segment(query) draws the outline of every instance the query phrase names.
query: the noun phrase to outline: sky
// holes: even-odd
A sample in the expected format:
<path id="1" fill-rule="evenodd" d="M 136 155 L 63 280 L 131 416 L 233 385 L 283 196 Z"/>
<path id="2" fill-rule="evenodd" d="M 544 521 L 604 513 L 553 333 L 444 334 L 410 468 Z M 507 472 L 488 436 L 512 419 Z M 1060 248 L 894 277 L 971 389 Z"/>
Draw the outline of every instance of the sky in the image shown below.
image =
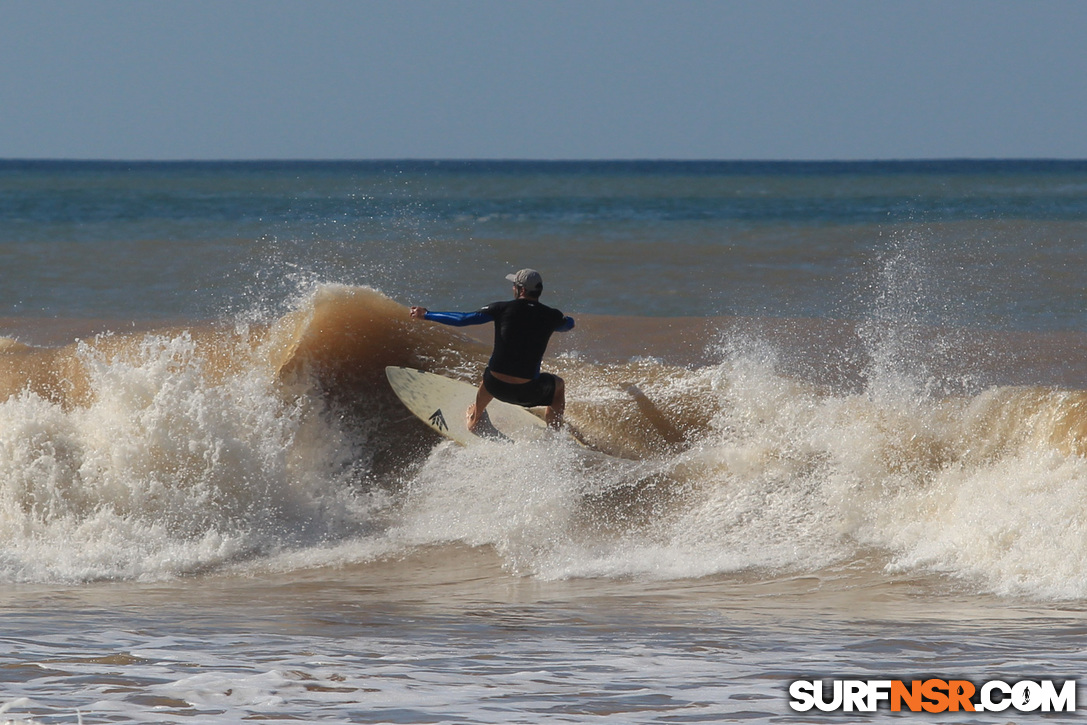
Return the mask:
<path id="1" fill-rule="evenodd" d="M 970 158 L 1087 158 L 1087 3 L 1079 0 L 538 0 L 94 0 L 0 0 L 0 157 L 139 160 L 272 159 L 663 159 L 816 160 Z"/>

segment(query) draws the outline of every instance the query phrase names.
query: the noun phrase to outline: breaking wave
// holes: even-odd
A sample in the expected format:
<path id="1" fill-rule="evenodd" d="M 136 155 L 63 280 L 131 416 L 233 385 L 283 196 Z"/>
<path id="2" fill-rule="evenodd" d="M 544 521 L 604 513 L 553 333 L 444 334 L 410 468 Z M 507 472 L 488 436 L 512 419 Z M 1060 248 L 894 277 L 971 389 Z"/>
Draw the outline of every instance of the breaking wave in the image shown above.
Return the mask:
<path id="1" fill-rule="evenodd" d="M 878 353 L 845 383 L 799 374 L 779 343 L 720 321 L 692 360 L 677 362 L 678 324 L 652 323 L 661 348 L 639 356 L 603 354 L 612 332 L 632 320 L 592 320 L 548 361 L 569 382 L 568 420 L 596 454 L 561 436 L 538 442 L 458 447 L 430 433 L 401 407 L 384 384 L 385 365 L 408 365 L 468 380 L 477 379 L 489 347 L 478 337 L 409 319 L 403 306 L 370 288 L 324 285 L 272 322 L 105 335 L 56 349 L 5 341 L 0 355 L 0 581 L 79 583 L 107 579 L 157 580 L 230 568 L 335 565 L 443 545 L 489 547 L 512 573 L 545 578 L 588 577 L 690 578 L 739 573 L 752 577 L 858 568 L 875 580 L 930 577 L 975 590 L 1058 599 L 1087 597 L 1087 392 L 1056 386 L 926 384 L 915 368 Z"/>

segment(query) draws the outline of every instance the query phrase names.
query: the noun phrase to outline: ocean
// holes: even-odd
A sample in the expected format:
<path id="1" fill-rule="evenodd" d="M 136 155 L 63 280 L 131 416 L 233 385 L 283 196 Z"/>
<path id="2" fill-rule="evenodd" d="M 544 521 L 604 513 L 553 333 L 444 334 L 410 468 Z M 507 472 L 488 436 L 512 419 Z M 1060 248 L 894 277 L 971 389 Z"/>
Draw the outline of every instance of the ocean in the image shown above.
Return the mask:
<path id="1" fill-rule="evenodd" d="M 1066 682 L 1081 677 L 1087 649 L 1087 161 L 777 162 L 84 162 L 7 160 L 0 175 L 0 723 L 220 723 L 288 721 L 343 723 L 807 723 L 888 719 L 962 723 L 1079 721 L 1075 712 L 1036 712 L 1035 700 L 997 711 L 911 713 L 882 702 L 874 713 L 796 708 L 792 682 L 822 680 L 828 708 L 834 681 Z M 466 312 L 512 295 L 504 275 L 527 266 L 542 271 L 545 302 L 576 318 L 575 330 L 554 335 L 543 367 L 567 380 L 567 422 L 592 451 L 557 433 L 538 441 L 458 446 L 433 434 L 393 397 L 383 368 L 402 364 L 476 382 L 489 356 L 489 328 L 452 328 L 408 318 L 409 305 Z"/>

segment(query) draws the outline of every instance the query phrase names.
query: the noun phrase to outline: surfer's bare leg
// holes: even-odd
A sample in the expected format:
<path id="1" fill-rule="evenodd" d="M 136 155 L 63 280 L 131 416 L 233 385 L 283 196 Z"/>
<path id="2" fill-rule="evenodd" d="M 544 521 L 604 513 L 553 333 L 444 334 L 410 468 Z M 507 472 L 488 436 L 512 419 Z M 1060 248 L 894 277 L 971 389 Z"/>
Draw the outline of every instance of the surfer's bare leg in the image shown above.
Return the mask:
<path id="1" fill-rule="evenodd" d="M 475 402 L 468 407 L 466 413 L 466 421 L 469 432 L 474 432 L 481 419 L 484 412 L 489 403 L 493 400 L 493 396 L 486 390 L 482 382 L 477 391 Z"/>
<path id="2" fill-rule="evenodd" d="M 551 405 L 546 409 L 545 419 L 548 425 L 556 429 L 561 428 L 563 424 L 563 417 L 565 409 L 565 387 L 563 379 L 556 376 L 556 384 L 554 396 Z"/>

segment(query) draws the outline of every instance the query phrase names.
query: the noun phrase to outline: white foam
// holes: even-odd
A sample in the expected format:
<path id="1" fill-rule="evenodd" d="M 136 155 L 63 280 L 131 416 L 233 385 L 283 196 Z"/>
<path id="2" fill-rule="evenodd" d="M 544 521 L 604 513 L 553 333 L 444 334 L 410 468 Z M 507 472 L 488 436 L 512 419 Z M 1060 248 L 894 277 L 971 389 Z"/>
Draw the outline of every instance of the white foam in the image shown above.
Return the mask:
<path id="1" fill-rule="evenodd" d="M 230 566 L 285 570 L 363 561 L 423 546 L 452 543 L 494 548 L 511 572 L 550 579 L 581 577 L 683 578 L 750 570 L 809 572 L 870 556 L 887 563 L 888 574 L 938 571 L 986 591 L 1048 598 L 1087 597 L 1086 465 L 1079 455 L 1060 450 L 1047 431 L 1076 412 L 1076 399 L 1000 390 L 953 397 L 877 381 L 860 393 L 822 390 L 779 373 L 773 350 L 749 341 L 731 346 L 717 366 L 661 372 L 660 362 L 629 366 L 610 378 L 606 371 L 587 394 L 600 405 L 619 405 L 625 394 L 615 392 L 641 370 L 647 395 L 704 410 L 709 424 L 684 452 L 665 452 L 644 461 L 599 463 L 561 435 L 536 444 L 438 445 L 419 466 L 366 492 L 350 476 L 359 445 L 330 423 L 316 398 L 284 393 L 263 366 L 247 363 L 214 372 L 190 335 L 148 336 L 129 354 L 108 357 L 90 344 L 79 352 L 94 396 L 87 406 L 68 408 L 27 391 L 0 403 L 0 580 L 11 582 L 76 582 L 100 579 L 154 580 Z"/>
<path id="2" fill-rule="evenodd" d="M 746 344 L 721 364 L 694 371 L 675 371 L 668 384 L 695 392 L 715 411 L 711 427 L 693 448 L 648 464 L 611 469 L 581 465 L 575 452 L 556 442 L 538 447 L 490 445 L 467 450 L 446 445 L 435 452 L 413 479 L 395 536 L 413 544 L 452 541 L 497 549 L 512 571 L 547 578 L 586 576 L 680 578 L 749 570 L 813 572 L 853 560 L 885 560 L 888 574 L 941 572 L 983 591 L 1048 598 L 1087 597 L 1087 502 L 1087 463 L 1077 455 L 1061 452 L 1027 420 L 1004 428 L 980 425 L 978 416 L 1001 416 L 1003 402 L 979 410 L 980 397 L 946 396 L 881 383 L 857 394 L 821 390 L 776 373 L 774 355 Z M 610 489 L 620 505 L 624 488 L 642 498 L 626 510 L 605 510 L 595 498 Z M 1039 425 L 1060 414 L 1042 412 Z M 1063 405 L 1059 397 L 1045 405 Z"/>
<path id="3" fill-rule="evenodd" d="M 87 344 L 78 354 L 89 375 L 93 399 L 86 407 L 67 408 L 27 391 L 0 404 L 0 512 L 5 524 L 0 579 L 11 581 L 81 581 L 105 578 L 152 579 L 198 571 L 258 552 L 311 544 L 329 535 L 340 536 L 357 524 L 358 504 L 338 476 L 348 447 L 324 421 L 310 399 L 285 397 L 258 366 L 240 366 L 237 372 L 212 375 L 190 335 L 146 337 L 133 353 L 110 358 Z"/>

